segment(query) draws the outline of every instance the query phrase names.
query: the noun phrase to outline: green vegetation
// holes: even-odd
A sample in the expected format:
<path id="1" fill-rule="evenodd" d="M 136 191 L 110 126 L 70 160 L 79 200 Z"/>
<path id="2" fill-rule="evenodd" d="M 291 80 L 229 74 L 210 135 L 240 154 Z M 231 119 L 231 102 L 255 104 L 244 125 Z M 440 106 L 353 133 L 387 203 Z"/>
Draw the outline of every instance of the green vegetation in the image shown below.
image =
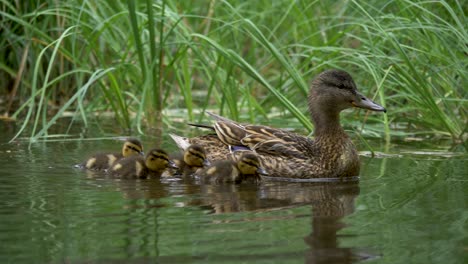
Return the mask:
<path id="1" fill-rule="evenodd" d="M 351 73 L 362 91 L 389 109 L 387 116 L 354 111 L 345 113 L 344 124 L 362 134 L 361 121 L 366 119 L 366 135 L 393 136 L 426 136 L 449 137 L 457 143 L 467 138 L 467 75 L 468 35 L 464 1 L 423 1 L 419 0 L 369 1 L 244 1 L 240 0 L 182 1 L 118 1 L 110 0 L 94 1 L 16 1 L 0 0 L 1 33 L 0 44 L 0 75 L 4 89 L 0 90 L 0 112 L 22 124 L 18 136 L 27 132 L 33 141 L 46 136 L 57 119 L 66 115 L 87 125 L 95 113 L 112 112 L 123 129 L 137 129 L 141 134 L 165 122 L 170 126 L 175 115 L 189 121 L 201 121 L 207 108 L 219 110 L 224 115 L 244 121 L 266 124 L 276 115 L 293 120 L 309 131 L 313 129 L 306 112 L 307 83 L 314 75 L 327 68 L 341 68 Z"/>

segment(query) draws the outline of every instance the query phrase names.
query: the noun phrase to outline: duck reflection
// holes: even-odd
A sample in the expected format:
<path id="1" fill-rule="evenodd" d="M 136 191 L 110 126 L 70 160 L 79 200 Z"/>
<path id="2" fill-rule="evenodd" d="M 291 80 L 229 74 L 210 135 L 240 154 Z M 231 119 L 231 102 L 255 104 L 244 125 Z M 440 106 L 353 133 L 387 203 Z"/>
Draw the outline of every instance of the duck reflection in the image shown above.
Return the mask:
<path id="1" fill-rule="evenodd" d="M 354 212 L 354 200 L 359 194 L 359 186 L 356 184 L 339 184 L 335 185 L 315 186 L 313 189 L 315 193 L 313 201 L 311 201 L 312 209 L 312 232 L 304 238 L 305 243 L 311 248 L 306 253 L 306 263 L 352 263 L 362 259 L 361 254 L 357 253 L 351 248 L 339 247 L 339 237 L 338 232 L 346 226 L 342 221 L 343 217 Z"/>
<path id="2" fill-rule="evenodd" d="M 351 263 L 373 257 L 369 253 L 359 252 L 352 248 L 340 247 L 339 242 L 340 238 L 339 231 L 347 225 L 342 221 L 344 217 L 353 213 L 355 209 L 355 200 L 360 193 L 359 183 L 295 183 L 273 182 L 264 182 L 258 185 L 249 184 L 243 185 L 202 185 L 200 189 L 203 194 L 201 200 L 192 200 L 192 206 L 196 204 L 205 208 L 210 208 L 212 213 L 216 214 L 249 211 L 260 211 L 277 210 L 306 205 L 310 205 L 312 210 L 311 233 L 305 236 L 304 240 L 309 248 L 305 253 L 305 263 Z"/>
<path id="3" fill-rule="evenodd" d="M 359 183 L 304 183 L 262 182 L 258 184 L 248 183 L 244 184 L 223 184 L 219 185 L 207 184 L 201 184 L 200 181 L 183 179 L 171 181 L 163 180 L 159 181 L 140 181 L 134 186 L 127 182 L 119 187 L 127 198 L 159 199 L 174 196 L 184 196 L 183 205 L 179 202 L 178 207 L 199 207 L 211 214 L 220 214 L 251 211 L 263 212 L 311 205 L 311 233 L 304 236 L 304 241 L 308 248 L 304 253 L 305 263 L 352 263 L 373 257 L 372 255 L 357 249 L 346 247 L 340 247 L 340 237 L 339 232 L 347 225 L 342 221 L 345 216 L 352 214 L 355 209 L 355 200 L 360 193 Z M 158 203 L 158 207 L 171 205 Z"/>

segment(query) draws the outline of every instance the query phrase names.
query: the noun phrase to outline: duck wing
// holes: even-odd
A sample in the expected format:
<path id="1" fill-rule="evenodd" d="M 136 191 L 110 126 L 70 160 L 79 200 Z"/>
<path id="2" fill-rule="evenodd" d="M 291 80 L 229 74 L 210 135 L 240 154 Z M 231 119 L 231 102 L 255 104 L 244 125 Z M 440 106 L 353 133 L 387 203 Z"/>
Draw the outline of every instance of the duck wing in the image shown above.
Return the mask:
<path id="1" fill-rule="evenodd" d="M 220 140 L 227 145 L 236 146 L 244 146 L 258 153 L 281 156 L 298 158 L 299 159 L 307 159 L 305 153 L 309 153 L 312 145 L 312 140 L 306 137 L 294 133 L 279 129 L 275 129 L 267 126 L 253 125 L 244 125 L 212 113 L 207 113 L 217 121 L 213 127 Z"/>

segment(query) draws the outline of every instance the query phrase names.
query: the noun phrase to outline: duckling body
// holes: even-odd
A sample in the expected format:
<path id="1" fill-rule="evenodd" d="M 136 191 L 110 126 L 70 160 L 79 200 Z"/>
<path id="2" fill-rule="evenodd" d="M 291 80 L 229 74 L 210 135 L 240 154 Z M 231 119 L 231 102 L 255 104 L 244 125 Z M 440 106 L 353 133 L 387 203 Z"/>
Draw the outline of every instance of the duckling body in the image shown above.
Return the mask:
<path id="1" fill-rule="evenodd" d="M 204 148 L 199 145 L 194 144 L 188 146 L 183 153 L 177 153 L 170 155 L 171 159 L 179 169 L 173 170 L 172 169 L 170 173 L 173 177 L 174 175 L 189 176 L 195 173 L 202 168 L 210 165 L 209 161 L 206 157 L 206 153 Z"/>
<path id="2" fill-rule="evenodd" d="M 175 164 L 169 159 L 168 154 L 164 150 L 158 149 L 151 149 L 144 158 L 140 156 L 132 156 L 121 159 L 114 163 L 108 171 L 111 176 L 122 178 L 142 178 L 160 177 L 164 170 L 170 167 L 176 168 Z"/>
<path id="3" fill-rule="evenodd" d="M 266 171 L 262 168 L 257 155 L 250 151 L 243 151 L 238 156 L 228 160 L 217 161 L 210 166 L 202 170 L 198 173 L 203 183 L 240 183 L 244 181 L 250 181 L 257 182 L 261 180 L 261 175 L 268 175 Z"/>
<path id="4" fill-rule="evenodd" d="M 328 70 L 320 74 L 313 80 L 309 94 L 308 103 L 311 118 L 315 126 L 314 139 L 284 130 L 258 125 L 241 124 L 231 120 L 211 113 L 207 113 L 217 121 L 212 128 L 216 134 L 216 138 L 213 135 L 195 138 L 186 138 L 180 137 L 174 141 L 178 144 L 199 144 L 208 150 L 208 158 L 214 161 L 224 159 L 230 153 L 232 148 L 247 148 L 256 152 L 262 165 L 269 173 L 270 177 L 296 178 L 300 179 L 315 178 L 330 178 L 358 176 L 360 168 L 359 159 L 356 148 L 341 126 L 339 120 L 339 115 L 342 110 L 353 107 L 361 108 L 374 111 L 387 111 L 383 107 L 375 103 L 357 91 L 356 86 L 351 76 L 346 72 L 339 70 Z M 211 152 L 207 149 L 217 150 Z"/>
<path id="5" fill-rule="evenodd" d="M 141 143 L 138 139 L 129 138 L 124 142 L 121 153 L 97 153 L 90 157 L 84 162 L 80 164 L 76 165 L 76 167 L 92 170 L 104 170 L 108 169 L 117 161 L 125 157 L 129 157 L 135 155 L 142 155 L 143 148 Z"/>

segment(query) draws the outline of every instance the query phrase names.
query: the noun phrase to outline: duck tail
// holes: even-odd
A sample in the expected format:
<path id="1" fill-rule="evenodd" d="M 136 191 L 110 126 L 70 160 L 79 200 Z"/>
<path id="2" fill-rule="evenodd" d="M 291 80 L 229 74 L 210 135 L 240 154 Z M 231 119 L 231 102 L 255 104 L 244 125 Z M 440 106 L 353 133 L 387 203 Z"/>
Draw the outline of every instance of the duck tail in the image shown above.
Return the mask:
<path id="1" fill-rule="evenodd" d="M 173 134 L 169 134 L 169 135 L 174 141 L 179 148 L 184 151 L 190 146 L 190 143 L 188 138 L 180 136 Z"/>
<path id="2" fill-rule="evenodd" d="M 236 123 L 236 122 L 232 120 L 221 116 L 207 111 L 206 113 L 210 116 L 216 121 L 218 122 L 219 121 L 231 123 Z"/>
<path id="3" fill-rule="evenodd" d="M 198 124 L 192 123 L 186 123 L 190 126 L 198 127 L 200 128 L 209 129 L 213 131 L 215 131 L 214 127 L 211 125 Z"/>

